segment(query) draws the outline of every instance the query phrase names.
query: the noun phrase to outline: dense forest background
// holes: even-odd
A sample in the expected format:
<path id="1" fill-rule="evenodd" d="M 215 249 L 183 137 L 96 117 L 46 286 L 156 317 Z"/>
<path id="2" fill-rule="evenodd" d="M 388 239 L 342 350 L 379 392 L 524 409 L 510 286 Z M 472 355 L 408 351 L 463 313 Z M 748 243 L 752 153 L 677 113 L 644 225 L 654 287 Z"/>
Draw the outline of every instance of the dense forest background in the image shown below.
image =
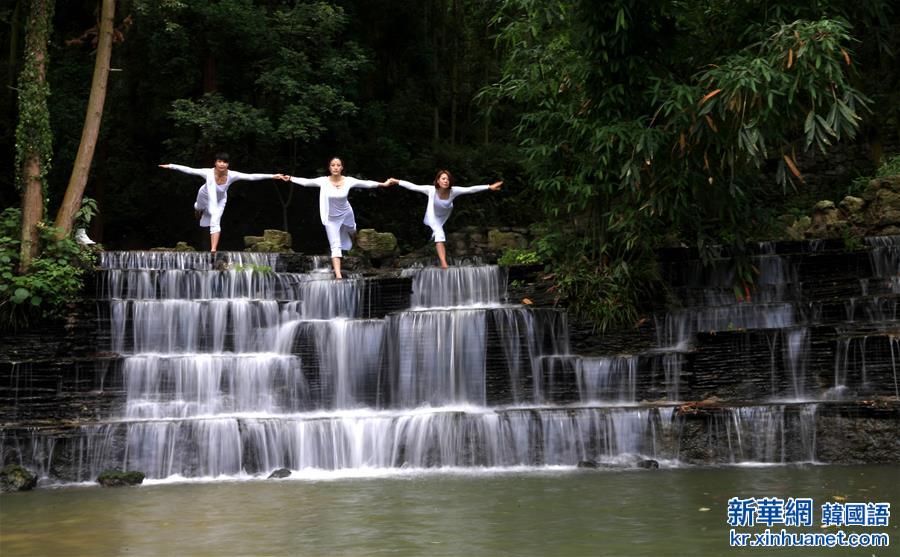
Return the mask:
<path id="1" fill-rule="evenodd" d="M 100 207 L 89 233 L 110 249 L 144 249 L 184 240 L 201 247 L 204 237 L 192 214 L 198 179 L 156 167 L 161 162 L 208 168 L 216 151 L 229 151 L 235 171 L 325 175 L 329 156 L 342 156 L 346 175 L 382 180 L 391 176 L 429 184 L 438 168 L 450 168 L 461 185 L 505 180 L 504 191 L 458 204 L 451 225 L 531 226 L 540 240 L 532 249 L 557 273 L 563 294 L 609 293 L 593 313 L 636 307 L 653 274 L 647 254 L 660 245 L 679 243 L 701 248 L 778 236 L 780 215 L 808 210 L 813 200 L 853 194 L 852 180 L 813 182 L 803 180 L 805 153 L 827 154 L 840 142 L 863 146 L 869 157 L 849 173 L 868 174 L 896 149 L 900 116 L 897 52 L 900 12 L 888 1 L 629 0 L 549 2 L 525 0 L 348 0 L 344 1 L 122 0 L 116 3 L 116 37 L 100 138 L 85 193 Z M 52 131 L 52 165 L 47 178 L 47 209 L 54 212 L 65 190 L 79 141 L 91 82 L 99 4 L 97 0 L 56 1 L 49 46 L 50 119 Z M 324 254 L 327 244 L 318 219 L 316 191 L 276 182 L 243 182 L 230 189 L 220 249 L 243 249 L 242 236 L 277 227 L 292 232 L 296 251 Z M 0 206 L 19 205 L 15 174 L 16 83 L 22 66 L 29 0 L 14 0 L 0 7 L 0 38 L 7 51 L 0 64 L 4 85 L 0 131 Z M 428 244 L 429 231 L 421 222 L 425 203 L 415 193 L 396 188 L 351 194 L 359 226 L 394 232 L 405 250 Z M 634 319 L 628 311 L 612 320 Z"/>
<path id="2" fill-rule="evenodd" d="M 438 168 L 451 168 L 461 186 L 506 178 L 511 191 L 459 205 L 454 218 L 459 224 L 502 220 L 506 224 L 529 223 L 536 213 L 523 194 L 510 120 L 496 123 L 483 116 L 472 99 L 477 91 L 498 78 L 498 60 L 488 22 L 496 5 L 489 2 L 266 2 L 193 0 L 189 2 L 118 2 L 116 21 L 123 40 L 115 44 L 103 123 L 86 195 L 97 200 L 100 208 L 90 233 L 110 249 L 145 249 L 186 240 L 196 245 L 203 239 L 191 209 L 199 184 L 196 178 L 157 168 L 161 162 L 208 168 L 216 151 L 229 152 L 233 169 L 245 172 L 283 172 L 306 177 L 326 174 L 327 159 L 335 154 L 344 158 L 347 175 L 382 180 L 391 176 L 429 184 Z M 80 137 L 94 60 L 91 30 L 96 32 L 98 1 L 56 2 L 49 56 L 50 108 L 54 155 L 49 180 L 49 206 L 53 211 L 63 194 Z M 295 249 L 319 254 L 328 248 L 317 214 L 317 192 L 276 182 L 244 182 L 232 187 L 223 222 L 222 249 L 243 249 L 242 236 L 271 228 L 287 229 L 294 234 Z M 429 231 L 421 222 L 425 205 L 416 193 L 397 188 L 390 191 L 352 193 L 359 226 L 394 232 L 408 249 L 427 242 Z M 3 169 L 13 169 L 16 105 L 15 84 L 22 57 L 26 2 L 19 0 L 1 9 L 3 42 L 9 50 L 3 61 L 4 87 L 0 148 Z M 0 205 L 19 205 L 12 171 L 0 175 Z"/>

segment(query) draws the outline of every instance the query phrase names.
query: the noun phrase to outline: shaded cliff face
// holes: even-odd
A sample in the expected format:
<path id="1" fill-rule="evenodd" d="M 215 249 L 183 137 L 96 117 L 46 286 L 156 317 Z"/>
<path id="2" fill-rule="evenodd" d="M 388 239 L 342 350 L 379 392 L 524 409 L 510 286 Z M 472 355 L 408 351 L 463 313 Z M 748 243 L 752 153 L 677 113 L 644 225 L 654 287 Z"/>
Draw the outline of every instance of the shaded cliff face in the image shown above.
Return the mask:
<path id="1" fill-rule="evenodd" d="M 535 269 L 473 265 L 445 270 L 421 267 L 340 281 L 330 280 L 316 260 L 298 255 L 175 253 L 107 252 L 93 280 L 94 300 L 76 308 L 65 326 L 5 339 L 0 366 L 0 446 L 4 462 L 23 464 L 54 480 L 84 481 L 109 468 L 139 470 L 151 478 L 267 474 L 278 468 L 336 469 L 422 467 L 574 466 L 585 463 L 628 464 L 651 458 L 667 466 L 737 462 L 900 462 L 898 380 L 900 349 L 897 314 L 900 240 L 881 236 L 847 253 L 842 242 L 785 242 L 759 245 L 753 261 L 760 273 L 752 300 L 737 302 L 732 293 L 733 271 L 727 256 L 704 266 L 690 249 L 661 252 L 662 269 L 681 307 L 661 311 L 635 329 L 598 336 L 557 308 L 544 307 Z"/>

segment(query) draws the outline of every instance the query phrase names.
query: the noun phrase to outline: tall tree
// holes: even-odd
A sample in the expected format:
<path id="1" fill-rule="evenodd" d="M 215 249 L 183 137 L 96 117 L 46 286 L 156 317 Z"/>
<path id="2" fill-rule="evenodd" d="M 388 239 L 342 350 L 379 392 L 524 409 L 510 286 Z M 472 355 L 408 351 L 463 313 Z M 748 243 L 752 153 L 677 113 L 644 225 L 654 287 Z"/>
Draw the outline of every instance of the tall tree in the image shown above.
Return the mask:
<path id="1" fill-rule="evenodd" d="M 24 67 L 19 78 L 19 123 L 16 130 L 16 169 L 19 174 L 17 182 L 22 188 L 22 227 L 19 270 L 22 274 L 30 268 L 32 259 L 37 255 L 39 237 L 37 225 L 43 217 L 45 177 L 49 169 L 51 155 L 52 141 L 48 106 L 49 86 L 46 78 L 48 59 L 47 48 L 54 5 L 53 0 L 33 0 L 28 18 Z"/>
<path id="2" fill-rule="evenodd" d="M 80 207 L 90 170 L 92 160 L 97 143 L 106 95 L 113 39 L 115 7 L 115 0 L 102 0 L 98 40 L 92 84 L 80 143 L 68 185 L 54 224 L 60 230 L 59 234 L 62 238 L 71 232 L 75 216 Z"/>

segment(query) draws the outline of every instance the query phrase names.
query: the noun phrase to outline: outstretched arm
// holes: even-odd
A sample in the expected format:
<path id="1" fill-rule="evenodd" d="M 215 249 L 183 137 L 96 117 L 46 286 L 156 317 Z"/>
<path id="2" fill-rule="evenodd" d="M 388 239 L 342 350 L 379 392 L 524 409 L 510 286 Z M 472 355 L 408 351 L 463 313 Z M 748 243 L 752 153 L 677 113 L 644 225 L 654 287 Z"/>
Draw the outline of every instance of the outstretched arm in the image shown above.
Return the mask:
<path id="1" fill-rule="evenodd" d="M 306 187 L 320 187 L 321 185 L 316 179 L 312 179 L 297 177 L 287 176 L 282 177 L 281 179 L 290 181 L 296 184 Z"/>
<path id="2" fill-rule="evenodd" d="M 388 187 L 394 185 L 397 181 L 391 178 L 383 182 L 378 182 L 370 180 L 360 180 L 350 177 L 344 177 L 344 181 L 348 188 L 363 188 L 370 189 L 380 187 Z"/>
<path id="3" fill-rule="evenodd" d="M 412 190 L 420 193 L 427 194 L 434 190 L 434 187 L 430 185 L 417 185 L 407 181 L 403 180 L 398 180 L 397 184 L 406 189 Z"/>
<path id="4" fill-rule="evenodd" d="M 159 167 L 169 169 L 176 170 L 187 174 L 201 176 L 206 176 L 208 169 L 198 169 L 176 164 L 160 164 Z"/>
<path id="5" fill-rule="evenodd" d="M 256 181 L 268 179 L 283 179 L 283 174 L 269 174 L 257 173 L 249 174 L 232 171 L 229 172 L 234 175 L 236 181 L 239 180 Z"/>
<path id="6" fill-rule="evenodd" d="M 495 191 L 500 189 L 503 183 L 501 180 L 488 185 L 481 185 L 466 187 L 453 187 L 452 192 L 453 196 L 455 197 L 463 195 L 481 192 L 489 189 Z"/>

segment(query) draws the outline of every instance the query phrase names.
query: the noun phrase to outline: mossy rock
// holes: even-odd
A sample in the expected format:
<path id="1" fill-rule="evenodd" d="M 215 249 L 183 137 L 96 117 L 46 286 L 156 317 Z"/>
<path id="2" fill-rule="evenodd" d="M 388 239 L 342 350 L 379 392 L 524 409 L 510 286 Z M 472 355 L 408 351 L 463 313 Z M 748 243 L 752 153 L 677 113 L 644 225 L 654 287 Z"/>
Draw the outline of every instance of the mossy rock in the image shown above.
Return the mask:
<path id="1" fill-rule="evenodd" d="M 373 229 L 362 229 L 357 233 L 356 243 L 359 248 L 369 256 L 375 258 L 379 258 L 391 255 L 395 253 L 397 248 L 397 239 L 391 232 L 378 232 Z"/>
<path id="2" fill-rule="evenodd" d="M 248 251 L 264 253 L 279 253 L 285 251 L 281 245 L 266 241 L 262 241 L 255 244 L 252 248 L 248 248 L 247 252 Z"/>
<path id="3" fill-rule="evenodd" d="M 264 240 L 263 236 L 244 236 L 244 244 L 248 251 L 252 251 L 255 246 Z"/>
<path id="4" fill-rule="evenodd" d="M 803 216 L 794 221 L 792 225 L 787 228 L 786 233 L 787 237 L 792 240 L 803 240 L 812 223 L 812 219 L 807 216 Z"/>
<path id="5" fill-rule="evenodd" d="M 197 251 L 194 247 L 183 241 L 180 241 L 176 243 L 175 247 L 154 247 L 149 249 L 149 251 L 156 252 L 168 252 L 172 251 L 179 252 L 195 252 Z"/>
<path id="6" fill-rule="evenodd" d="M 97 479 L 97 483 L 104 487 L 114 487 L 138 485 L 142 483 L 145 477 L 144 472 L 134 471 L 129 471 L 105 470 L 98 475 Z"/>
<path id="7" fill-rule="evenodd" d="M 821 200 L 814 205 L 814 210 L 818 212 L 826 212 L 836 210 L 836 207 L 833 201 L 827 200 Z"/>
<path id="8" fill-rule="evenodd" d="M 870 224 L 879 229 L 900 225 L 900 190 L 889 188 L 881 188 L 876 191 L 867 209 L 867 214 Z"/>
<path id="9" fill-rule="evenodd" d="M 8 492 L 27 491 L 33 489 L 37 484 L 37 475 L 22 466 L 12 464 L 0 468 L 0 492 Z"/>
<path id="10" fill-rule="evenodd" d="M 292 247 L 292 235 L 288 232 L 275 229 L 265 229 L 263 235 L 263 240 L 275 244 L 282 246 L 288 250 Z"/>
<path id="11" fill-rule="evenodd" d="M 521 234 L 510 231 L 506 232 L 494 229 L 488 231 L 488 248 L 492 251 L 499 252 L 508 249 L 522 249 L 526 248 L 528 243 L 526 238 Z"/>
<path id="12" fill-rule="evenodd" d="M 266 229 L 262 236 L 244 236 L 245 251 L 252 252 L 275 253 L 292 253 L 292 237 L 289 232 L 273 229 Z"/>

